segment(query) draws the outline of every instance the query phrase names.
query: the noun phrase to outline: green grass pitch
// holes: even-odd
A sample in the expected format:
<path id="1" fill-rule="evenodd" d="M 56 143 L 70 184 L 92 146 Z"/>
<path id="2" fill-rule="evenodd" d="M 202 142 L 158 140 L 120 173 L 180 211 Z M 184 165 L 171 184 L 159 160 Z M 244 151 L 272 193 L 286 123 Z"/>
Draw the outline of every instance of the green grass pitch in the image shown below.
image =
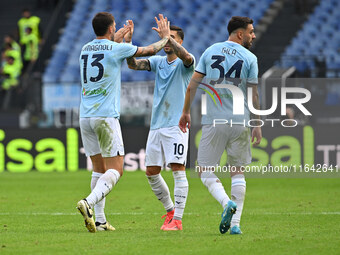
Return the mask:
<path id="1" fill-rule="evenodd" d="M 90 173 L 85 170 L 74 173 L 53 173 L 45 174 L 34 172 L 23 174 L 13 174 L 6 172 L 0 174 L 0 254 L 172 254 L 312 254 L 340 254 L 340 179 L 247 179 L 247 195 L 241 224 L 243 235 L 233 237 L 228 233 L 224 235 L 220 234 L 218 229 L 222 208 L 213 198 L 198 178 L 189 178 L 189 195 L 184 215 L 182 232 L 163 232 L 159 229 L 162 224 L 163 207 L 152 193 L 143 172 L 126 172 L 118 184 L 107 198 L 106 207 L 107 218 L 116 228 L 116 232 L 98 232 L 94 234 L 87 232 L 82 218 L 75 207 L 78 200 L 86 196 L 90 190 Z M 172 192 L 173 180 L 171 172 L 162 173 Z M 230 195 L 230 180 L 227 178 L 222 180 L 226 189 Z"/>

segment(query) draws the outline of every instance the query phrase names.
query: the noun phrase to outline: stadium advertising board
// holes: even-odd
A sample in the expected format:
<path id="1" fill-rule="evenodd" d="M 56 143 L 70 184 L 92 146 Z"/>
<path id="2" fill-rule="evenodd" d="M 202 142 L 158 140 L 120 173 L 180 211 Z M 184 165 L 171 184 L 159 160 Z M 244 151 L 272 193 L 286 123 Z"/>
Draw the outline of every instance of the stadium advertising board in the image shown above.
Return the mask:
<path id="1" fill-rule="evenodd" d="M 258 146 L 252 146 L 252 162 L 247 169 L 241 169 L 248 173 L 248 177 L 340 177 L 340 138 L 333 136 L 340 125 L 322 125 L 317 127 L 307 126 L 300 126 L 293 128 L 287 129 L 283 127 L 273 128 L 269 126 L 263 128 L 263 138 L 261 142 Z M 201 136 L 201 129 L 195 133 L 195 138 L 191 140 L 190 158 L 196 160 L 197 150 Z M 229 172 L 233 170 L 229 168 L 221 169 L 221 166 L 225 166 L 227 162 L 227 155 L 225 150 L 215 171 L 220 172 Z M 190 163 L 190 169 L 198 168 L 196 162 L 193 160 Z M 197 176 L 197 172 L 192 170 L 192 177 Z M 191 149 L 196 147 L 196 150 Z"/>
<path id="2" fill-rule="evenodd" d="M 91 169 L 90 160 L 87 160 L 84 154 L 79 130 L 74 128 L 66 129 L 30 129 L 24 130 L 0 129 L 0 172 L 6 171 L 15 173 L 22 172 L 28 172 L 34 169 L 40 172 L 52 172 L 77 171 L 80 169 Z M 263 132 L 264 138 L 260 145 L 252 148 L 253 161 L 252 165 L 292 166 L 296 168 L 318 166 L 318 165 L 336 168 L 340 165 L 340 138 L 334 136 L 340 128 L 340 125 L 323 125 L 314 127 L 310 126 L 300 126 L 291 129 L 263 127 Z M 122 127 L 126 155 L 124 169 L 128 171 L 145 170 L 145 148 L 148 132 L 148 127 Z M 196 139 L 191 139 L 188 166 L 194 167 L 195 161 L 197 154 L 197 148 L 201 134 L 200 128 L 192 127 L 191 132 Z M 221 165 L 225 164 L 228 156 L 224 154 L 221 159 Z"/>

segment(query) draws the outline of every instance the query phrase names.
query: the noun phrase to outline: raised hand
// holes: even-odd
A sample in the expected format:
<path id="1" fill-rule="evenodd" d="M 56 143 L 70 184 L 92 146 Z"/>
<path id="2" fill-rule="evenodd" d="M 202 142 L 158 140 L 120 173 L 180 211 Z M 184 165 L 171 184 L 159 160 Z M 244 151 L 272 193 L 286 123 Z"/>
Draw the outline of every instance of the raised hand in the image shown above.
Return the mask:
<path id="1" fill-rule="evenodd" d="M 130 25 L 125 26 L 124 24 L 124 27 L 119 29 L 115 34 L 114 37 L 114 41 L 118 43 L 121 43 L 123 40 L 125 35 L 130 32 Z"/>
<path id="2" fill-rule="evenodd" d="M 155 19 L 155 20 L 158 26 L 157 28 L 153 27 L 152 29 L 158 32 L 159 36 L 162 38 L 170 38 L 170 21 L 168 21 L 167 17 L 164 18 L 162 14 L 159 14 L 159 21 L 156 16 Z"/>
<path id="3" fill-rule="evenodd" d="M 132 20 L 127 20 L 127 25 L 124 24 L 124 27 L 129 27 L 129 32 L 125 34 L 124 38 L 125 42 L 130 43 L 132 41 L 132 37 L 134 30 L 134 24 Z"/>

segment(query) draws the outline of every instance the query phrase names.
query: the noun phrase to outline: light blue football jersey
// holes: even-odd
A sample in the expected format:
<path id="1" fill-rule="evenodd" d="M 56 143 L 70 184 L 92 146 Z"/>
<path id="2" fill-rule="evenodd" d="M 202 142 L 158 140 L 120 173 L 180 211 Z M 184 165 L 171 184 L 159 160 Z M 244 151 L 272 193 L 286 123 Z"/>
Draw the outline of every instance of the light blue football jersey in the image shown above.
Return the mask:
<path id="1" fill-rule="evenodd" d="M 137 46 L 125 43 L 118 43 L 105 39 L 95 39 L 83 46 L 79 59 L 82 88 L 80 110 L 80 117 L 112 117 L 119 118 L 120 114 L 120 102 L 121 80 L 121 65 L 124 59 L 131 57 L 137 52 Z"/>
<path id="2" fill-rule="evenodd" d="M 189 67 L 186 67 L 181 59 L 177 58 L 169 64 L 166 56 L 154 56 L 149 58 L 151 70 L 156 73 L 151 122 L 150 130 L 152 130 L 167 127 L 177 126 L 182 113 L 186 91 L 192 75 L 194 71 L 195 61 L 194 57 L 192 54 L 193 62 Z"/>
<path id="3" fill-rule="evenodd" d="M 202 116 L 202 124 L 213 124 L 213 119 L 221 119 L 228 120 L 229 124 L 231 119 L 233 123 L 245 123 L 246 126 L 250 118 L 250 113 L 247 101 L 247 83 L 256 84 L 258 83 L 258 70 L 257 57 L 247 49 L 240 44 L 230 41 L 223 42 L 217 43 L 211 46 L 203 53 L 197 66 L 196 71 L 206 75 L 202 82 L 213 87 L 219 95 L 222 102 L 222 107 L 214 92 L 206 86 L 200 84 L 200 88 L 210 91 L 212 95 L 215 99 L 216 103 L 207 94 L 207 114 Z M 233 115 L 233 100 L 232 93 L 227 88 L 216 88 L 215 84 L 232 84 L 241 89 L 244 96 L 244 115 Z"/>

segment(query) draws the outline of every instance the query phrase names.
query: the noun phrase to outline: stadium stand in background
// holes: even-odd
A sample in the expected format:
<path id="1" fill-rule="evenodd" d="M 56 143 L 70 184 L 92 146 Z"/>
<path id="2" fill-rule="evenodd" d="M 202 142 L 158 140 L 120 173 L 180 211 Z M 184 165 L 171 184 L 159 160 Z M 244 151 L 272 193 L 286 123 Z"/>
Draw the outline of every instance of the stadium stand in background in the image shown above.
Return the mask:
<path id="1" fill-rule="evenodd" d="M 132 44 L 139 46 L 147 45 L 158 39 L 158 35 L 152 29 L 155 24 L 154 16 L 162 13 L 169 18 L 171 24 L 180 26 L 184 29 L 185 35 L 184 45 L 198 60 L 203 51 L 214 42 L 226 40 L 227 36 L 226 24 L 233 15 L 250 16 L 254 19 L 255 27 L 274 0 L 248 0 L 242 2 L 235 0 L 216 0 L 210 1 L 196 0 L 192 1 L 166 0 L 155 1 L 151 0 L 136 1 L 132 0 L 82 0 L 75 3 L 60 37 L 42 77 L 43 85 L 42 93 L 44 111 L 50 119 L 61 113 L 67 115 L 68 123 L 77 118 L 77 110 L 79 106 L 79 85 L 80 81 L 79 68 L 79 53 L 83 45 L 95 38 L 92 28 L 91 20 L 95 13 L 102 11 L 107 11 L 114 14 L 118 30 L 129 19 L 133 19 L 135 26 Z M 122 124 L 127 115 L 144 116 L 141 123 L 149 123 L 152 101 L 152 83 L 133 85 L 134 92 L 130 91 L 130 86 L 123 86 L 122 91 L 123 99 L 121 104 L 122 118 Z M 150 72 L 135 72 L 127 67 L 125 61 L 122 66 L 122 82 L 133 82 L 154 81 L 154 74 Z M 48 95 L 54 95 L 53 99 Z"/>
<path id="2" fill-rule="evenodd" d="M 280 64 L 285 67 L 295 66 L 300 73 L 308 72 L 306 76 L 319 77 L 327 77 L 329 78 L 340 77 L 340 72 L 335 71 L 340 69 L 340 16 L 340 2 L 337 0 L 323 0 L 314 10 L 314 11 L 308 18 L 301 29 L 286 48 L 283 54 L 282 53 Z"/>
<path id="3" fill-rule="evenodd" d="M 185 32 L 185 46 L 198 59 L 205 49 L 213 42 L 226 40 L 227 36 L 226 26 L 221 26 L 221 24 L 226 24 L 231 17 L 236 15 L 243 16 L 252 16 L 255 26 L 268 8 L 270 4 L 273 0 L 247 0 L 242 2 L 235 0 L 222 1 L 218 0 L 210 1 L 197 0 L 193 1 L 165 0 L 156 1 L 150 0 L 143 0 L 139 1 L 131 0 L 83 0 L 76 2 L 50 61 L 45 71 L 43 78 L 43 82 L 71 82 L 80 81 L 79 68 L 79 53 L 83 44 L 95 38 L 92 30 L 91 19 L 96 12 L 103 11 L 112 12 L 115 17 L 118 29 L 120 28 L 127 19 L 132 19 L 135 24 L 135 28 L 133 38 L 133 43 L 138 46 L 147 45 L 152 42 L 157 38 L 157 34 L 150 29 L 155 25 L 154 17 L 159 13 L 164 13 L 173 25 L 177 25 L 183 28 Z M 134 81 L 153 80 L 153 74 L 150 72 L 135 72 L 129 69 L 125 63 L 122 68 L 122 81 Z"/>
<path id="4" fill-rule="evenodd" d="M 207 1 L 203 0 L 88 0 L 14 0 L 5 3 L 0 2 L 0 9 L 6 11 L 2 16 L 0 27 L 0 37 L 10 34 L 17 26 L 17 22 L 20 18 L 22 9 L 28 6 L 32 9 L 32 13 L 40 17 L 43 30 L 43 43 L 37 60 L 29 71 L 20 79 L 21 97 L 14 97 L 20 104 L 21 108 L 15 110 L 9 106 L 7 111 L 0 111 L 0 115 L 13 118 L 14 112 L 22 121 L 21 127 L 38 126 L 43 127 L 58 126 L 77 126 L 78 120 L 77 112 L 79 107 L 80 95 L 79 55 L 82 45 L 95 38 L 92 28 L 91 21 L 95 13 L 102 11 L 109 11 L 115 16 L 118 30 L 130 18 L 136 23 L 132 43 L 138 46 L 148 45 L 158 39 L 157 33 L 151 29 L 155 24 L 154 17 L 160 12 L 169 18 L 171 24 L 181 26 L 185 33 L 184 46 L 199 60 L 200 56 L 209 45 L 227 39 L 227 23 L 232 15 L 249 16 L 254 20 L 256 39 L 251 50 L 258 58 L 259 78 L 269 71 L 279 77 L 288 70 L 295 77 L 340 77 L 340 49 L 339 38 L 340 26 L 338 22 L 340 10 L 339 0 L 211 0 Z M 123 125 L 126 118 L 140 118 L 140 122 L 145 125 L 151 111 L 154 74 L 150 72 L 133 72 L 125 62 L 122 66 L 122 94 L 121 107 Z M 326 95 L 324 105 L 340 105 L 340 84 L 335 83 L 312 92 L 318 97 Z M 313 116 L 326 111 L 331 113 L 329 118 L 334 115 L 337 109 L 332 112 L 317 106 L 321 109 L 316 111 Z M 261 89 L 260 93 L 269 97 L 271 93 Z M 48 3 L 44 8 L 36 7 L 42 3 Z M 270 87 L 261 83 L 261 88 Z"/>
<path id="5" fill-rule="evenodd" d="M 276 64 L 283 67 L 289 67 L 294 66 L 298 72 L 302 77 L 323 78 L 340 78 L 340 26 L 339 22 L 340 16 L 340 2 L 337 0 L 322 0 L 315 8 L 312 14 L 308 18 L 301 28 L 282 54 L 280 59 Z M 316 92 L 316 96 L 321 96 L 323 93 L 325 97 L 324 104 L 331 106 L 336 106 L 340 105 L 340 83 L 332 82 L 326 85 L 326 89 L 319 94 Z"/>

